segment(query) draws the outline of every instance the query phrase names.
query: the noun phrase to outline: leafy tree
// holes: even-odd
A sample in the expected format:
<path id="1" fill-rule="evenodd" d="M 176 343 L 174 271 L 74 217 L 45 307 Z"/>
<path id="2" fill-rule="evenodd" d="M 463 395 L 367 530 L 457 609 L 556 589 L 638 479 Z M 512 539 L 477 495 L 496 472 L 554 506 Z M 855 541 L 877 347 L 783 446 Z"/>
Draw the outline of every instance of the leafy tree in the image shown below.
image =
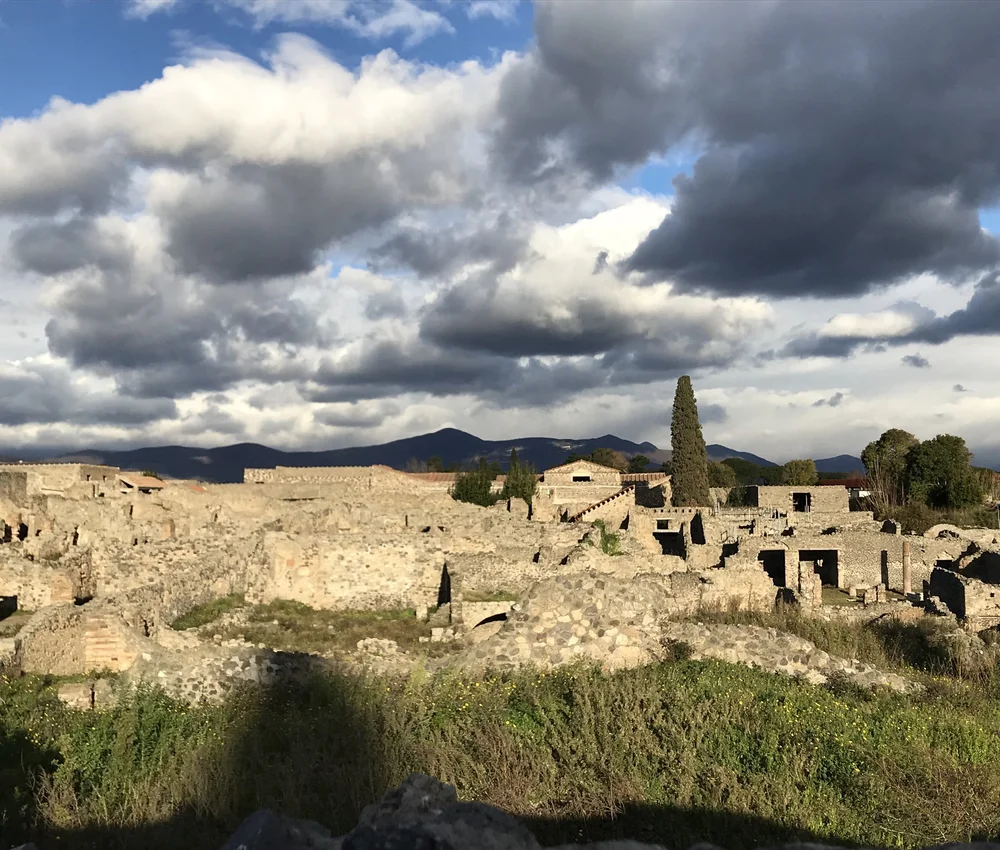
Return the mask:
<path id="1" fill-rule="evenodd" d="M 504 500 L 515 498 L 521 498 L 530 506 L 537 487 L 537 478 L 534 468 L 531 464 L 520 464 L 516 450 L 512 448 L 508 470 L 500 498 Z"/>
<path id="2" fill-rule="evenodd" d="M 872 505 L 878 511 L 883 511 L 889 507 L 901 506 L 906 502 L 909 461 L 909 455 L 920 443 L 914 435 L 901 429 L 892 428 L 886 431 L 875 441 L 868 444 L 861 454 L 868 478 Z"/>
<path id="3" fill-rule="evenodd" d="M 737 486 L 737 477 L 735 472 L 732 467 L 721 462 L 708 462 L 708 478 L 710 487 L 731 488 Z"/>
<path id="4" fill-rule="evenodd" d="M 444 470 L 444 466 L 442 458 L 439 456 L 433 456 L 428 459 L 426 465 L 428 472 L 440 472 Z"/>
<path id="5" fill-rule="evenodd" d="M 697 403 L 689 375 L 678 378 L 673 407 L 671 430 L 672 462 L 674 471 L 672 477 L 672 505 L 680 507 L 703 506 L 709 504 L 708 460 L 706 447 L 698 417 Z"/>
<path id="6" fill-rule="evenodd" d="M 594 450 L 589 459 L 596 464 L 621 470 L 627 468 L 628 463 L 622 453 L 610 448 L 601 447 Z"/>
<path id="7" fill-rule="evenodd" d="M 670 460 L 666 460 L 661 463 L 660 471 L 664 472 L 668 475 L 672 475 L 673 471 L 673 465 Z"/>
<path id="8" fill-rule="evenodd" d="M 628 462 L 627 471 L 631 473 L 641 473 L 646 471 L 650 463 L 650 459 L 644 455 L 638 454 L 631 457 Z"/>
<path id="9" fill-rule="evenodd" d="M 907 487 L 909 499 L 915 503 L 922 503 L 934 508 L 958 508 L 982 503 L 983 491 L 979 480 L 971 465 L 972 454 L 967 448 L 963 438 L 951 435 L 939 435 L 915 446 L 907 453 Z"/>
<path id="10" fill-rule="evenodd" d="M 815 464 L 812 459 L 796 459 L 788 462 L 781 467 L 781 484 L 788 486 L 811 486 L 817 484 L 819 479 Z"/>
<path id="11" fill-rule="evenodd" d="M 458 501 L 462 501 L 486 507 L 492 506 L 498 500 L 498 496 L 492 492 L 492 484 L 497 474 L 484 458 L 480 458 L 472 469 L 459 473 L 454 484 L 451 489 L 452 498 Z"/>

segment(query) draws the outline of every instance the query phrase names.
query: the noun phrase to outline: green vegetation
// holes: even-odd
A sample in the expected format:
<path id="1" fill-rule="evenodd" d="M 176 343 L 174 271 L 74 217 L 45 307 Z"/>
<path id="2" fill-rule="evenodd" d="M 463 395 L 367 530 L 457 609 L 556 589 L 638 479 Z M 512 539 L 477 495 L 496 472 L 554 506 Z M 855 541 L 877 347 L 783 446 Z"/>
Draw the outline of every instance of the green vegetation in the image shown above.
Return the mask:
<path id="1" fill-rule="evenodd" d="M 405 681 L 329 676 L 272 691 L 239 690 L 221 707 L 191 708 L 152 691 L 141 691 L 108 712 L 71 712 L 55 701 L 49 678 L 0 679 L 0 821 L 5 841 L 37 840 L 40 846 L 214 849 L 245 815 L 262 806 L 321 821 L 338 834 L 352 827 L 362 807 L 415 770 L 455 783 L 463 798 L 487 801 L 524 816 L 546 844 L 630 837 L 682 847 L 704 840 L 739 850 L 793 839 L 902 848 L 994 836 L 1000 828 L 1000 706 L 987 686 L 940 678 L 922 697 L 866 692 L 839 680 L 824 689 L 743 667 L 685 660 L 689 653 L 679 644 L 668 653 L 675 661 L 608 675 L 583 666 L 542 674 L 530 670 L 478 679 L 449 675 Z M 832 648 L 872 658 L 887 645 L 876 629 L 850 637 L 841 625 L 816 623 L 808 637 L 820 643 L 827 628 Z"/>
<path id="2" fill-rule="evenodd" d="M 819 479 L 815 463 L 812 459 L 797 459 L 786 462 L 781 468 L 781 483 L 786 486 L 812 486 L 818 483 Z"/>
<path id="3" fill-rule="evenodd" d="M 758 625 L 797 635 L 812 642 L 820 649 L 840 657 L 853 658 L 885 670 L 893 670 L 912 677 L 923 677 L 932 688 L 941 687 L 940 676 L 958 680 L 972 686 L 983 695 L 1000 694 L 1000 671 L 990 659 L 960 652 L 948 636 L 949 626 L 932 618 L 909 623 L 892 620 L 878 620 L 863 624 L 825 620 L 803 614 L 796 606 L 778 604 L 772 612 L 758 613 L 701 610 L 695 618 L 702 622 L 729 623 Z"/>
<path id="4" fill-rule="evenodd" d="M 642 473 L 646 472 L 651 461 L 646 455 L 638 454 L 631 457 L 628 462 L 627 472 L 632 473 Z"/>
<path id="5" fill-rule="evenodd" d="M 609 531 L 606 524 L 603 520 L 596 520 L 591 525 L 600 531 L 600 548 L 604 554 L 615 556 L 624 554 L 621 549 L 621 538 L 617 533 Z"/>
<path id="6" fill-rule="evenodd" d="M 733 469 L 737 478 L 737 484 L 742 486 L 755 485 L 759 481 L 766 485 L 775 485 L 780 483 L 783 468 L 778 466 L 770 467 L 764 467 L 741 458 L 734 457 L 725 459 L 721 462 Z"/>
<path id="7" fill-rule="evenodd" d="M 567 457 L 565 463 L 570 463 L 577 460 L 587 460 L 599 465 L 621 470 L 627 469 L 629 463 L 624 454 L 611 448 L 600 447 L 585 455 L 577 453 L 570 453 Z"/>
<path id="8" fill-rule="evenodd" d="M 721 462 L 708 462 L 708 478 L 710 487 L 727 488 L 734 488 L 737 484 L 737 479 L 736 474 L 732 467 Z"/>
<path id="9" fill-rule="evenodd" d="M 173 630 L 181 630 L 203 626 L 218 619 L 223 615 L 245 605 L 244 594 L 230 594 L 230 595 L 196 606 L 170 624 Z"/>
<path id="10" fill-rule="evenodd" d="M 927 507 L 931 509 L 953 511 L 982 506 L 985 494 L 992 494 L 996 489 L 996 475 L 989 470 L 978 470 L 971 466 L 972 455 L 961 437 L 944 434 L 921 443 L 914 435 L 899 429 L 889 429 L 864 449 L 862 456 L 868 474 L 871 506 L 879 518 L 897 518 L 901 508 Z"/>
<path id="11" fill-rule="evenodd" d="M 460 473 L 451 489 L 451 494 L 453 499 L 485 507 L 489 507 L 495 504 L 500 498 L 498 494 L 492 492 L 493 483 L 499 473 L 497 468 L 490 465 L 484 458 L 480 458 L 476 464 L 469 470 Z"/>
<path id="12" fill-rule="evenodd" d="M 520 464 L 516 450 L 512 448 L 508 469 L 500 498 L 504 500 L 520 498 L 530 506 L 537 489 L 537 478 L 534 468 L 531 464 Z"/>
<path id="13" fill-rule="evenodd" d="M 698 417 L 697 404 L 689 375 L 678 378 L 674 401 L 671 425 L 672 464 L 673 468 L 671 484 L 673 505 L 679 507 L 710 505 L 707 451 Z"/>
<path id="14" fill-rule="evenodd" d="M 340 611 L 318 610 L 296 601 L 277 600 L 272 602 L 248 608 L 246 624 L 228 626 L 218 632 L 227 640 L 241 634 L 249 642 L 283 650 L 323 654 L 353 651 L 360 639 L 371 637 L 395 640 L 403 649 L 438 649 L 443 644 L 420 644 L 418 638 L 429 634 L 427 624 L 418 620 L 413 609 L 390 611 Z"/>

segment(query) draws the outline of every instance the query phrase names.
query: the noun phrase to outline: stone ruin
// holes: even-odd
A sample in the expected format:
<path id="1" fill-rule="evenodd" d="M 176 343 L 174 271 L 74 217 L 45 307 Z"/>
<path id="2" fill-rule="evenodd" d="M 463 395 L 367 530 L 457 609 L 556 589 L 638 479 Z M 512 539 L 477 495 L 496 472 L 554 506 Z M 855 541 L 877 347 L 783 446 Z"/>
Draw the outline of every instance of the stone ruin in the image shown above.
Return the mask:
<path id="1" fill-rule="evenodd" d="M 246 470 L 244 483 L 223 485 L 152 479 L 109 467 L 80 464 L 0 465 L 0 667 L 68 676 L 111 670 L 127 681 L 153 680 L 185 700 L 219 699 L 235 681 L 273 682 L 347 664 L 404 672 L 414 665 L 504 668 L 527 663 L 545 666 L 587 659 L 611 669 L 654 661 L 670 640 L 685 640 L 700 657 L 715 657 L 820 681 L 834 671 L 874 683 L 875 673 L 775 635 L 679 623 L 705 607 L 768 611 L 781 598 L 825 618 L 922 615 L 922 605 L 976 630 L 1000 624 L 1000 548 L 992 532 L 938 527 L 921 536 L 901 535 L 894 524 L 875 522 L 871 514 L 850 510 L 847 488 L 751 487 L 748 508 L 723 508 L 724 492 L 705 508 L 671 508 L 669 477 L 655 472 L 631 476 L 582 460 L 543 472 L 532 505 L 516 500 L 483 509 L 450 498 L 451 476 L 403 473 L 383 466 Z M 411 609 L 425 626 L 424 643 L 449 642 L 446 655 L 423 659 L 374 634 L 345 656 L 321 657 L 235 640 L 221 642 L 199 630 L 176 631 L 168 625 L 196 606 L 234 593 L 251 605 L 286 599 L 323 610 L 377 611 Z M 107 693 L 95 684 L 65 691 L 76 704 L 93 704 Z M 906 690 L 907 685 L 884 675 L 877 683 Z M 618 552 L 603 551 L 605 536 L 614 535 Z"/>

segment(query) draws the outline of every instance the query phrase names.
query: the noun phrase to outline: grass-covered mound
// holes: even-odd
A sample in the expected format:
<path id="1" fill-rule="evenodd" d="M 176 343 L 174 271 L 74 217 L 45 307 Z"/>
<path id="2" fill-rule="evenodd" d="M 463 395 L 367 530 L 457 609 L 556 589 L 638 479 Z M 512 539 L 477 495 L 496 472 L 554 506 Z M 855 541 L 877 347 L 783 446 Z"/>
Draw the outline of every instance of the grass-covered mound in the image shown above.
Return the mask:
<path id="1" fill-rule="evenodd" d="M 489 801 L 527 818 L 544 842 L 632 837 L 682 848 L 702 839 L 735 849 L 797 838 L 892 847 L 993 836 L 1000 832 L 1000 708 L 985 686 L 943 681 L 919 698 L 865 693 L 844 685 L 819 688 L 749 669 L 716 663 L 681 661 L 608 675 L 581 668 L 546 674 L 527 672 L 476 680 L 448 677 L 406 683 L 331 677 L 285 692 L 243 691 L 220 707 L 195 709 L 174 702 L 154 691 L 141 692 L 104 714 L 63 710 L 45 678 L 27 677 L 0 681 L 0 835 L 14 843 L 34 835 L 44 847 L 156 847 L 217 848 L 242 817 L 261 806 L 319 820 L 338 832 L 351 828 L 361 808 L 415 770 L 455 783 L 462 798 Z"/>

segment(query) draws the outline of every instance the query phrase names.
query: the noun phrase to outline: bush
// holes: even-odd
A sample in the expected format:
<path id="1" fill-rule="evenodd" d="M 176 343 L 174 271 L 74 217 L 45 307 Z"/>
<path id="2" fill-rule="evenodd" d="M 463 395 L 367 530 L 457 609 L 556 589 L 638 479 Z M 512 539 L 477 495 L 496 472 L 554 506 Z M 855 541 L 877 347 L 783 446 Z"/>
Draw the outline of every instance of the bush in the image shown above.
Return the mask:
<path id="1" fill-rule="evenodd" d="M 609 531 L 606 524 L 603 520 L 597 520 L 591 525 L 600 531 L 600 547 L 603 553 L 607 555 L 615 556 L 624 554 L 621 550 L 621 541 L 620 537 L 617 533 Z"/>

